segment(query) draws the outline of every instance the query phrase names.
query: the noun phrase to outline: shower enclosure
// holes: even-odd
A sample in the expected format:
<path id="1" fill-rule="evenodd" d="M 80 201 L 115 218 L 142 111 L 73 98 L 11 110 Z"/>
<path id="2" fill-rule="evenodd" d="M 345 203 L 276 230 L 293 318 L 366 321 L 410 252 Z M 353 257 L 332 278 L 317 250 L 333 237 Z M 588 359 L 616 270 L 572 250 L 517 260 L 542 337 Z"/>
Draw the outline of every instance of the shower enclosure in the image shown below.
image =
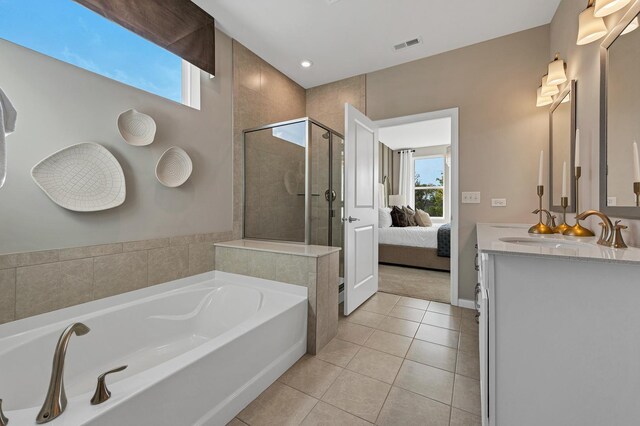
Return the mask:
<path id="1" fill-rule="evenodd" d="M 283 241 L 319 245 L 343 247 L 343 240 L 344 140 L 343 136 L 326 126 L 310 118 L 300 119 L 268 125 L 244 131 L 244 238 Z M 342 251 L 340 265 L 342 270 Z"/>

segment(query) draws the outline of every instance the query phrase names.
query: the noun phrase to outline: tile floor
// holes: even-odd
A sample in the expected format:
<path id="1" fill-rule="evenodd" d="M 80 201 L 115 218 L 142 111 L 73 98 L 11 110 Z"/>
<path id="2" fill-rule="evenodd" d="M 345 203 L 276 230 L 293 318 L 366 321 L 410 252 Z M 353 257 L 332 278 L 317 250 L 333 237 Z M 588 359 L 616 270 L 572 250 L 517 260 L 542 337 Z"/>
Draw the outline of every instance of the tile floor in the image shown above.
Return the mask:
<path id="1" fill-rule="evenodd" d="M 392 265 L 379 264 L 379 290 L 388 293 L 410 297 L 418 298 L 446 303 L 450 303 L 450 272 L 405 267 Z"/>
<path id="2" fill-rule="evenodd" d="M 441 303 L 383 293 L 378 293 L 348 317 L 340 317 L 338 335 L 316 356 L 306 355 L 238 415 L 229 425 L 239 426 L 282 425 L 394 425 L 409 426 L 413 425 L 472 426 L 480 425 L 479 367 L 477 326 L 473 311 Z"/>

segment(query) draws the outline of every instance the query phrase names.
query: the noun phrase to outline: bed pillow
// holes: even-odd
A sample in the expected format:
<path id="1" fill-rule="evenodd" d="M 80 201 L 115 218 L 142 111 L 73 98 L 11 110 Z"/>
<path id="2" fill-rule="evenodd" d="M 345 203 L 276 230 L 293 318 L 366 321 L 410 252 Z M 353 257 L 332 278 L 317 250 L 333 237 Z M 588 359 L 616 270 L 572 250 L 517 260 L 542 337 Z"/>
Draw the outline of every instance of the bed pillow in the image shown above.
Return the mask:
<path id="1" fill-rule="evenodd" d="M 413 227 L 418 226 L 415 216 L 416 216 L 416 212 L 408 206 L 404 206 L 403 209 L 407 217 L 408 226 L 412 226 Z"/>
<path id="2" fill-rule="evenodd" d="M 421 209 L 417 209 L 415 217 L 418 226 L 425 227 L 429 227 L 433 226 L 433 224 L 429 214 Z"/>
<path id="3" fill-rule="evenodd" d="M 379 208 L 379 228 L 387 228 L 392 226 L 393 224 L 391 213 L 392 209 L 390 208 Z"/>
<path id="4" fill-rule="evenodd" d="M 408 225 L 406 214 L 402 208 L 397 206 L 394 206 L 391 212 L 392 222 L 393 226 L 396 227 L 407 227 Z"/>

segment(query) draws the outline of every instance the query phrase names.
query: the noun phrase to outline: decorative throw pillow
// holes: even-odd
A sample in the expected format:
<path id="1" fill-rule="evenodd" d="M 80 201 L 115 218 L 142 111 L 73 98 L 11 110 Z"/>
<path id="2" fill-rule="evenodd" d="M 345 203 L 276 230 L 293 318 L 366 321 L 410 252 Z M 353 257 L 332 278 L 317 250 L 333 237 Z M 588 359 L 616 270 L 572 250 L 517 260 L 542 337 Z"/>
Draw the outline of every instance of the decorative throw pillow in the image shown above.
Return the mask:
<path id="1" fill-rule="evenodd" d="M 424 227 L 428 227 L 433 226 L 433 224 L 429 214 L 426 212 L 420 209 L 419 208 L 416 212 L 416 216 L 415 217 L 418 224 L 418 226 Z"/>
<path id="2" fill-rule="evenodd" d="M 390 208 L 379 208 L 379 228 L 384 228 L 391 227 L 393 224 L 391 213 L 392 209 Z"/>
<path id="3" fill-rule="evenodd" d="M 403 206 L 403 210 L 407 216 L 408 226 L 414 226 L 412 227 L 418 226 L 418 225 L 415 218 L 416 214 L 416 212 L 408 206 Z"/>
<path id="4" fill-rule="evenodd" d="M 407 227 L 408 225 L 406 214 L 402 208 L 397 206 L 394 206 L 391 212 L 392 222 L 393 226 L 396 227 Z"/>

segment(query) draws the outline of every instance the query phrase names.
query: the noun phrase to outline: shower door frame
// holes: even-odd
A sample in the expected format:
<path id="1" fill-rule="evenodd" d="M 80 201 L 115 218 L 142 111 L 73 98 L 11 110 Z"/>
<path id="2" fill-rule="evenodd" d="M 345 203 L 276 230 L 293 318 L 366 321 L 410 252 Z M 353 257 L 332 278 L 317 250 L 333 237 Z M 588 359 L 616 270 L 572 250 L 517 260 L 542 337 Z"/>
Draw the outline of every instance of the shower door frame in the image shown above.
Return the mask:
<path id="1" fill-rule="evenodd" d="M 312 208 L 312 177 L 310 140 L 312 124 L 314 124 L 328 132 L 330 136 L 328 141 L 329 145 L 329 150 L 328 154 L 329 158 L 329 190 L 333 190 L 333 138 L 335 134 L 344 141 L 344 136 L 340 133 L 316 120 L 309 117 L 303 117 L 301 118 L 274 123 L 243 130 L 243 174 L 242 207 L 242 239 L 265 241 L 273 241 L 287 243 L 310 245 L 312 226 L 311 220 Z M 246 134 L 299 123 L 306 122 L 305 143 L 305 242 L 285 240 L 265 239 L 246 236 L 246 144 Z M 330 195 L 328 218 L 328 242 L 327 246 L 332 246 L 333 229 L 331 212 L 333 211 L 333 200 Z M 344 177 L 342 191 L 344 197 Z"/>

